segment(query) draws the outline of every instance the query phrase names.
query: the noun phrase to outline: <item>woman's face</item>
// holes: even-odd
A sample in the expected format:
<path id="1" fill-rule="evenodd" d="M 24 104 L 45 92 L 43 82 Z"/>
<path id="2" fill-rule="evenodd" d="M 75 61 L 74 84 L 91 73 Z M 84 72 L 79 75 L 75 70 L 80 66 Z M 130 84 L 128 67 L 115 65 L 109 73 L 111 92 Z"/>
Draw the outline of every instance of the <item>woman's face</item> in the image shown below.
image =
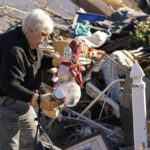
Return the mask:
<path id="1" fill-rule="evenodd" d="M 45 32 L 40 32 L 36 33 L 32 30 L 31 30 L 29 35 L 31 36 L 28 38 L 29 46 L 30 44 L 30 49 L 34 49 L 39 48 L 40 45 L 48 40 L 49 34 Z"/>

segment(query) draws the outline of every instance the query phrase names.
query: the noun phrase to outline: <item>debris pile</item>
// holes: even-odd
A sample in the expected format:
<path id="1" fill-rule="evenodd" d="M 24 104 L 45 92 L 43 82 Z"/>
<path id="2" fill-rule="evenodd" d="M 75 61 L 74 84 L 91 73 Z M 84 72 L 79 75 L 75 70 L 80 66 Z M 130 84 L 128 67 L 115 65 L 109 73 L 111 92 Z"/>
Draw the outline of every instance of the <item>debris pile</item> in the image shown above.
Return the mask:
<path id="1" fill-rule="evenodd" d="M 94 14 L 77 12 L 73 19 L 62 17 L 60 14 L 56 13 L 34 1 L 31 1 L 35 6 L 43 9 L 52 16 L 56 24 L 54 32 L 48 42 L 41 46 L 41 50 L 50 54 L 57 53 L 62 56 L 64 56 L 64 49 L 70 42 L 72 38 L 77 39 L 82 42 L 82 50 L 80 54 L 79 63 L 85 66 L 85 71 L 82 71 L 83 81 L 81 87 L 81 98 L 75 107 L 65 107 L 60 113 L 57 119 L 51 119 L 43 114 L 42 121 L 43 127 L 47 132 L 54 144 L 65 149 L 74 145 L 78 145 L 79 141 L 89 139 L 97 136 L 97 134 L 103 137 L 99 144 L 105 143 L 101 149 L 120 150 L 124 147 L 133 146 L 132 108 L 131 91 L 131 78 L 129 77 L 129 73 L 134 63 L 138 62 L 142 68 L 145 74 L 144 80 L 146 83 L 146 90 L 147 108 L 150 106 L 149 83 L 150 69 L 149 65 L 150 59 L 150 19 L 146 13 L 128 8 L 122 8 L 115 12 L 109 17 L 99 14 Z M 0 32 L 5 32 L 21 24 L 23 16 L 28 12 L 18 10 L 18 9 L 6 6 L 0 6 L 0 19 L 8 23 L 7 29 L 0 26 Z M 56 68 L 42 72 L 44 89 L 51 89 L 54 85 L 52 79 Z M 150 117 L 150 109 L 147 109 L 147 116 L 148 120 Z M 59 24 L 56 22 L 62 22 Z"/>

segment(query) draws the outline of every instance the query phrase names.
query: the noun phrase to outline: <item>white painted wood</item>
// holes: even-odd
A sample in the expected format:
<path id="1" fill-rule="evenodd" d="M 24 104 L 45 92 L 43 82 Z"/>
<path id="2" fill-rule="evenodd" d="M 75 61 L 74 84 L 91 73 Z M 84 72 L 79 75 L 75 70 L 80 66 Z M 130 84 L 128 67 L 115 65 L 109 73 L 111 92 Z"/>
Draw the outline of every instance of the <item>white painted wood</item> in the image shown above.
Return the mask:
<path id="1" fill-rule="evenodd" d="M 76 14 L 73 21 L 71 32 L 70 36 L 71 38 L 75 38 L 75 26 L 77 22 L 79 16 L 80 15 Z"/>
<path id="2" fill-rule="evenodd" d="M 142 80 L 145 74 L 143 72 L 141 68 L 138 64 L 139 63 L 135 63 L 132 68 L 130 73 L 130 77 L 131 77 L 133 81 L 132 84 L 132 104 L 133 118 L 133 122 L 134 140 L 134 149 L 136 150 L 140 150 L 140 143 L 144 143 L 146 149 L 148 146 L 147 128 L 147 120 L 146 105 L 145 88 L 145 82 Z"/>
<path id="3" fill-rule="evenodd" d="M 99 95 L 84 109 L 81 113 L 81 115 L 85 114 L 99 99 L 109 90 L 112 86 L 113 85 L 119 82 L 123 82 L 126 80 L 124 79 L 119 79 L 112 81 Z M 79 118 L 78 116 L 77 118 Z"/>
<path id="4" fill-rule="evenodd" d="M 75 28 L 75 26 L 77 22 L 79 15 L 77 13 L 74 18 L 72 28 Z"/>
<path id="5" fill-rule="evenodd" d="M 119 109 L 119 105 L 113 100 L 109 97 L 106 97 L 105 93 L 99 100 L 103 101 L 107 101 L 105 102 L 112 106 L 112 112 L 116 117 L 120 117 Z M 93 98 L 96 98 L 100 93 L 101 95 L 102 91 L 96 87 L 90 82 L 89 81 L 86 85 L 86 93 Z"/>

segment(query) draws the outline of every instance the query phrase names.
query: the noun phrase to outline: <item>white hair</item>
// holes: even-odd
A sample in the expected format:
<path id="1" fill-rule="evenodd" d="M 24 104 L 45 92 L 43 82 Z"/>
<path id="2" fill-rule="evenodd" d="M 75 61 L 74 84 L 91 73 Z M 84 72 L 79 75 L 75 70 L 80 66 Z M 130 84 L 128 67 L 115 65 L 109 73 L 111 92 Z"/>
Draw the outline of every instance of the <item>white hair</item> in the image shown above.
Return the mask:
<path id="1" fill-rule="evenodd" d="M 33 10 L 29 13 L 27 14 L 22 23 L 22 29 L 25 34 L 30 28 L 33 29 L 34 32 L 37 33 L 41 32 L 45 32 L 49 34 L 53 31 L 53 29 L 54 25 L 52 20 L 51 17 L 42 10 L 40 9 L 35 9 Z"/>

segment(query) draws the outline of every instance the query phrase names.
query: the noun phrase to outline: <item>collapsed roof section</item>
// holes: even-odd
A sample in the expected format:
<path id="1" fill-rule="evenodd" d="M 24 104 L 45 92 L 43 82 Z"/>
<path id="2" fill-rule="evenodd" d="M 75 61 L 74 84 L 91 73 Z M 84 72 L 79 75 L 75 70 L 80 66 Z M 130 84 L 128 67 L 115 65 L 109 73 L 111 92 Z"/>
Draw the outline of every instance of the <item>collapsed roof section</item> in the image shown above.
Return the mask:
<path id="1" fill-rule="evenodd" d="M 128 7 L 136 10 L 139 10 L 139 8 L 144 12 L 149 14 L 150 12 L 150 0 L 131 0 L 133 1 L 129 0 L 88 0 L 84 1 L 80 0 L 70 0 L 74 3 L 79 7 L 83 8 L 86 12 L 102 14 L 104 14 L 108 16 L 109 16 L 114 12 L 120 8 L 124 7 Z"/>

